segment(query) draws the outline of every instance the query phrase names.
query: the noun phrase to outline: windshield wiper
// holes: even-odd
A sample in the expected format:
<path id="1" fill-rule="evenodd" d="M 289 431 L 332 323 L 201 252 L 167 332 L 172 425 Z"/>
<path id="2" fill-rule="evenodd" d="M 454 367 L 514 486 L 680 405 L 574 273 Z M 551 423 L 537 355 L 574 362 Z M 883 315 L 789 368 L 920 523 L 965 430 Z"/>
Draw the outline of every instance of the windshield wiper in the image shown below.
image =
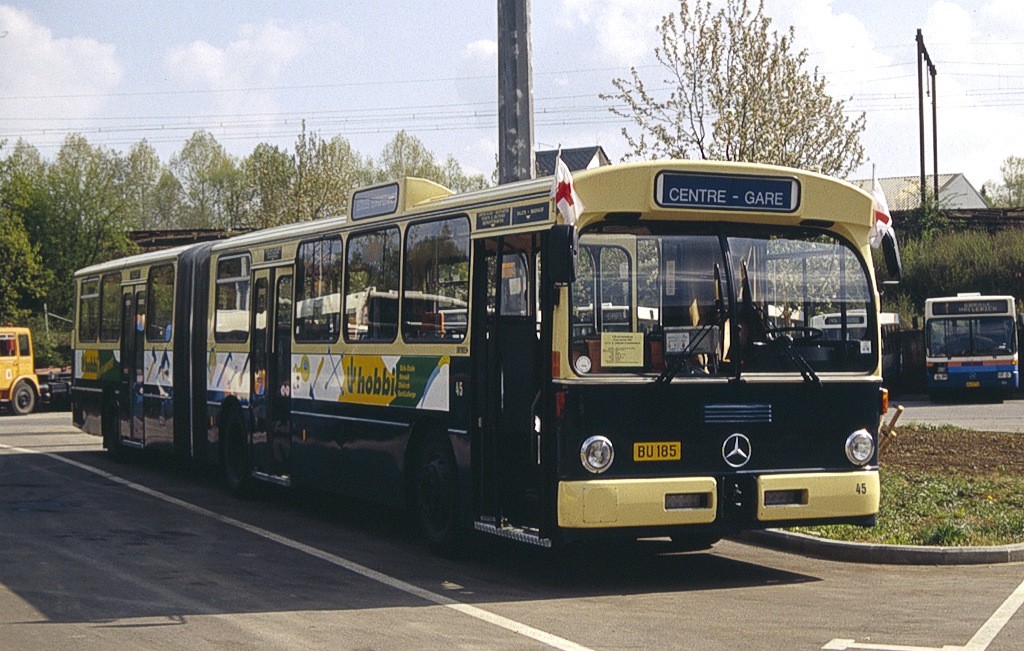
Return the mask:
<path id="1" fill-rule="evenodd" d="M 780 348 L 800 373 L 805 382 L 820 384 L 820 380 L 813 368 L 802 355 L 793 349 L 793 338 L 771 324 L 765 311 L 753 302 L 747 269 L 745 261 L 741 261 L 741 277 L 743 297 L 742 304 L 742 321 L 746 321 L 750 331 L 747 338 L 747 345 L 741 348 L 742 356 L 737 362 L 737 379 L 740 375 L 742 366 L 746 356 L 746 347 L 765 346 L 772 348 Z"/>
<path id="2" fill-rule="evenodd" d="M 703 341 L 714 328 L 722 324 L 717 318 L 715 322 L 706 324 L 701 326 L 687 347 L 681 352 L 673 356 L 666 368 L 657 378 L 656 383 L 665 383 L 670 382 L 685 366 L 688 370 L 687 375 L 694 375 L 693 369 L 689 362 L 689 358 L 693 355 Z"/>
<path id="3" fill-rule="evenodd" d="M 686 348 L 673 358 L 656 380 L 657 384 L 671 382 L 685 366 L 688 371 L 687 375 L 693 375 L 693 370 L 688 359 L 693 355 L 700 345 L 715 328 L 723 325 L 726 315 L 723 302 L 721 288 L 720 269 L 718 263 L 714 263 L 714 272 L 715 304 L 716 314 L 715 319 L 711 322 L 701 326 Z"/>
<path id="4" fill-rule="evenodd" d="M 805 381 L 820 384 L 820 380 L 815 371 L 803 356 L 793 348 L 794 339 L 788 334 L 783 333 L 776 329 L 772 328 L 768 333 L 774 336 L 766 340 L 769 347 L 781 348 L 789 359 L 797 368 Z"/>

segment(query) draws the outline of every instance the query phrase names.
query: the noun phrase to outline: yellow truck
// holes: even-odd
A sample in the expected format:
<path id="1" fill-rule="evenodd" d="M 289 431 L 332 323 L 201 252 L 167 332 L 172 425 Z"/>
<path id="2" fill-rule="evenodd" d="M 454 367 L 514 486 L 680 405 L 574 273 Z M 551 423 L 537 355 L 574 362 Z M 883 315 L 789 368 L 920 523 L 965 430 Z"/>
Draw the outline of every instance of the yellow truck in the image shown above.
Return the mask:
<path id="1" fill-rule="evenodd" d="M 26 327 L 0 326 L 0 407 L 5 407 L 11 412 L 18 415 L 30 414 L 39 403 L 50 403 L 69 402 L 71 372 L 53 369 L 36 369 L 31 331 Z"/>

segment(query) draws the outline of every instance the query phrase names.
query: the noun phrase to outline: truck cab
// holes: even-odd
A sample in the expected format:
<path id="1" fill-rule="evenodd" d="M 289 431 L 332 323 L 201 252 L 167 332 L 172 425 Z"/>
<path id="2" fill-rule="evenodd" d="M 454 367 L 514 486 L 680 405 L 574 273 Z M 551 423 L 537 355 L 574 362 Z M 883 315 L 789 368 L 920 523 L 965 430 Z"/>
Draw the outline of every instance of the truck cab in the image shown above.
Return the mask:
<path id="1" fill-rule="evenodd" d="M 27 328 L 8 325 L 0 327 L 0 406 L 17 415 L 24 415 L 32 412 L 40 401 L 49 402 L 55 399 L 66 398 L 69 394 L 69 374 L 61 373 L 47 372 L 41 381 L 39 373 L 35 368 L 35 362 L 31 331 Z"/>

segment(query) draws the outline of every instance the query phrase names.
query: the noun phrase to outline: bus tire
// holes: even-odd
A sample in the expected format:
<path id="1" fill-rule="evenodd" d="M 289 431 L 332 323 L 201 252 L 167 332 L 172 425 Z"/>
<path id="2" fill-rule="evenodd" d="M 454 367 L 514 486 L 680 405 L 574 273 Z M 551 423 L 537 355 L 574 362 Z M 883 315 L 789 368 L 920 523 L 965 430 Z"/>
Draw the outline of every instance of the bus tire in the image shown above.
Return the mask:
<path id="1" fill-rule="evenodd" d="M 446 556 L 454 555 L 459 551 L 462 535 L 459 509 L 458 468 L 450 445 L 438 436 L 429 436 L 419 446 L 410 469 L 409 485 L 410 489 L 409 502 L 410 513 L 421 535 L 434 553 Z"/>
<path id="2" fill-rule="evenodd" d="M 101 415 L 101 428 L 103 440 L 103 445 L 111 459 L 118 462 L 126 461 L 126 448 L 122 445 L 120 435 L 120 420 L 117 402 L 109 397 L 104 403 Z"/>
<path id="3" fill-rule="evenodd" d="M 15 386 L 11 394 L 10 405 L 11 411 L 16 415 L 26 415 L 32 413 L 35 407 L 36 401 L 36 397 L 35 392 L 28 382 L 24 381 L 20 381 Z"/>
<path id="4" fill-rule="evenodd" d="M 228 416 L 223 419 L 219 429 L 220 433 L 222 449 L 222 467 L 225 484 L 232 495 L 239 498 L 249 497 L 252 492 L 253 484 L 249 454 L 244 425 L 238 416 Z"/>

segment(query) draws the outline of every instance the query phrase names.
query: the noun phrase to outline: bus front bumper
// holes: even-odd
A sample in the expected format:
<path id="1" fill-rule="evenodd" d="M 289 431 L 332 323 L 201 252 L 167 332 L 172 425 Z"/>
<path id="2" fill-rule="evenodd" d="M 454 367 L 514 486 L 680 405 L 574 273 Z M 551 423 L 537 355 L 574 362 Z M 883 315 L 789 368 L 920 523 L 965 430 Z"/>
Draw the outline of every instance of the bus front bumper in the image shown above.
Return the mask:
<path id="1" fill-rule="evenodd" d="M 612 479 L 559 482 L 558 490 L 558 526 L 569 529 L 589 529 L 714 524 L 719 518 L 719 480 L 714 477 L 687 477 L 683 478 Z M 878 512 L 880 499 L 880 481 L 877 469 L 850 472 L 773 474 L 758 476 L 756 480 L 756 521 L 767 523 L 789 521 L 835 519 L 871 516 Z"/>

